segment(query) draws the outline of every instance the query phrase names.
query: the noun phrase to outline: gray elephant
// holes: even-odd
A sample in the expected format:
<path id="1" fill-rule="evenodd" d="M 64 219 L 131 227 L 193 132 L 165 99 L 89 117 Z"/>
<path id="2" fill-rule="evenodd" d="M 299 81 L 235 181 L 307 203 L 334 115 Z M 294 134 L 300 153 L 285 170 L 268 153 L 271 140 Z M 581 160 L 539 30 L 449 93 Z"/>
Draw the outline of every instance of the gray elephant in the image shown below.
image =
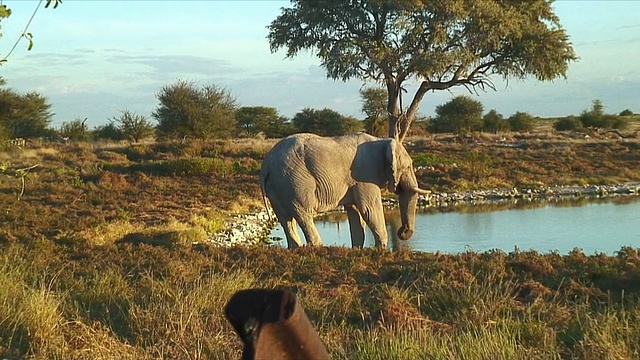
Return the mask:
<path id="1" fill-rule="evenodd" d="M 380 189 L 385 188 L 398 195 L 402 224 L 398 231 L 398 237 L 404 241 L 412 236 L 415 223 L 415 212 L 418 195 L 430 192 L 419 188 L 410 157 L 400 142 L 390 138 L 377 138 L 364 133 L 338 137 L 322 137 L 312 134 L 301 133 L 292 135 L 279 141 L 265 156 L 260 173 L 260 184 L 263 195 L 268 198 L 275 213 L 284 230 L 289 248 L 294 248 L 302 245 L 297 232 L 297 223 L 302 230 L 308 245 L 322 245 L 322 241 L 314 224 L 314 216 L 318 213 L 329 211 L 341 205 L 345 208 L 348 218 L 353 247 L 362 247 L 364 243 L 364 223 L 369 227 L 374 236 L 376 246 L 386 248 L 388 241 Z"/>

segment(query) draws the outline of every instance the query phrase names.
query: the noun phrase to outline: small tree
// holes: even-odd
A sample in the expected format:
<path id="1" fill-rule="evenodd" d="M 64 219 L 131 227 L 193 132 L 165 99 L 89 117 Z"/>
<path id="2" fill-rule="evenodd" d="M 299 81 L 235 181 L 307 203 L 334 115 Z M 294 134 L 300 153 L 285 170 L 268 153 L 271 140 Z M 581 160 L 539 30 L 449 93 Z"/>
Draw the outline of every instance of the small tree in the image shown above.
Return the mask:
<path id="1" fill-rule="evenodd" d="M 509 130 L 509 123 L 504 119 L 503 114 L 498 113 L 494 108 L 487 113 L 483 116 L 482 120 L 483 126 L 483 131 L 492 132 L 497 134 L 497 133 Z"/>
<path id="2" fill-rule="evenodd" d="M 592 109 L 583 111 L 580 116 L 580 120 L 584 127 L 599 128 L 608 129 L 612 128 L 619 129 L 624 129 L 628 127 L 629 121 L 625 116 L 619 116 L 611 114 L 606 114 L 604 111 L 604 104 L 599 100 L 593 100 Z"/>
<path id="3" fill-rule="evenodd" d="M 525 112 L 517 112 L 509 117 L 507 121 L 509 123 L 509 127 L 511 131 L 522 132 L 527 132 L 533 130 L 534 126 L 534 121 L 533 117 L 529 114 Z"/>
<path id="4" fill-rule="evenodd" d="M 115 140 L 117 141 L 126 139 L 126 136 L 122 132 L 114 121 L 110 121 L 108 124 L 95 127 L 92 133 L 93 138 L 97 140 L 101 139 L 110 140 Z"/>
<path id="5" fill-rule="evenodd" d="M 118 124 L 118 128 L 123 135 L 137 143 L 138 142 L 143 139 L 153 135 L 155 131 L 154 125 L 146 117 L 127 110 L 122 110 L 119 118 L 114 118 L 113 121 Z"/>
<path id="6" fill-rule="evenodd" d="M 52 118 L 52 114 L 50 111 L 51 105 L 48 103 L 47 98 L 35 92 L 23 94 L 17 93 L 10 89 L 2 89 L 0 92 L 0 121 L 8 132 L 10 137 L 32 138 L 36 137 L 45 136 L 48 132 L 48 127 Z"/>
<path id="7" fill-rule="evenodd" d="M 456 96 L 447 103 L 437 106 L 435 111 L 437 115 L 432 120 L 432 130 L 435 132 L 442 132 L 465 133 L 480 130 L 482 126 L 482 119 L 483 105 L 478 101 L 474 100 L 467 96 Z"/>
<path id="8" fill-rule="evenodd" d="M 289 119 L 283 116 L 279 116 L 278 118 L 274 118 L 269 122 L 267 130 L 265 134 L 267 138 L 281 138 L 287 136 L 296 132 L 295 127 Z"/>
<path id="9" fill-rule="evenodd" d="M 160 103 L 152 115 L 158 122 L 157 129 L 157 135 L 162 138 L 176 138 L 193 137 L 201 139 L 227 138 L 233 135 L 236 129 L 236 123 L 235 116 L 236 104 L 235 100 L 227 90 L 211 85 L 207 85 L 199 89 L 191 82 L 181 81 L 165 87 L 156 95 Z"/>
<path id="10" fill-rule="evenodd" d="M 631 116 L 635 114 L 629 109 L 624 109 L 626 110 L 621 111 L 619 115 L 620 116 Z"/>
<path id="11" fill-rule="evenodd" d="M 364 128 L 365 131 L 375 136 L 383 137 L 388 135 L 387 95 L 386 90 L 379 88 L 368 88 L 360 90 L 362 102 L 362 111 L 366 116 L 363 122 Z"/>
<path id="12" fill-rule="evenodd" d="M 333 110 L 327 108 L 320 110 L 305 108 L 294 116 L 292 120 L 295 127 L 298 132 L 308 132 L 323 136 L 336 136 L 354 133 L 362 130 L 362 125 L 357 119 L 350 117 L 346 117 Z"/>
<path id="13" fill-rule="evenodd" d="M 277 109 L 272 107 L 258 106 L 251 107 L 241 107 L 236 111 L 235 116 L 238 125 L 240 129 L 240 134 L 244 136 L 253 137 L 261 132 L 270 138 L 272 127 L 279 123 L 283 123 L 287 120 L 281 117 L 278 113 Z"/>
<path id="14" fill-rule="evenodd" d="M 585 110 L 580 114 L 580 119 L 584 127 L 603 128 L 611 128 L 610 119 L 606 118 L 604 112 L 604 106 L 601 100 L 596 99 L 592 101 L 592 108 L 589 110 Z"/>
<path id="15" fill-rule="evenodd" d="M 61 137 L 66 138 L 70 140 L 77 141 L 85 141 L 90 138 L 90 134 L 88 130 L 86 123 L 87 117 L 83 120 L 77 118 L 67 122 L 63 122 L 60 128 L 59 133 Z"/>

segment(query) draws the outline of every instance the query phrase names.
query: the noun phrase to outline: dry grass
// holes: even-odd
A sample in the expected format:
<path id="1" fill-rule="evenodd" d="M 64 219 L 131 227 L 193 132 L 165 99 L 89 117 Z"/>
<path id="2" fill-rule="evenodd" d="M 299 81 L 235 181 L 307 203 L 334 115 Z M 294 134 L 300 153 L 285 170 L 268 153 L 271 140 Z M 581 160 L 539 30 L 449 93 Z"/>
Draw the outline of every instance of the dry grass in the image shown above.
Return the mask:
<path id="1" fill-rule="evenodd" d="M 218 231 L 229 215 L 262 206 L 255 166 L 275 141 L 250 139 L 240 141 L 178 144 L 147 143 L 130 146 L 75 145 L 0 153 L 0 163 L 41 163 L 27 176 L 24 198 L 15 203 L 16 178 L 0 175 L 0 204 L 9 204 L 0 213 L 0 357 L 11 359 L 176 359 L 238 359 L 241 344 L 220 313 L 231 293 L 246 287 L 284 288 L 294 291 L 335 359 L 404 358 L 480 359 L 485 358 L 633 359 L 640 357 L 640 256 L 636 249 L 622 249 L 616 256 L 587 256 L 578 250 L 566 256 L 526 252 L 447 255 L 333 248 L 304 248 L 294 251 L 268 247 L 213 248 L 202 244 L 211 233 Z M 589 138 L 543 130 L 537 133 L 488 135 L 466 138 L 444 135 L 410 139 L 409 150 L 421 167 L 417 173 L 424 186 L 449 192 L 461 188 L 640 181 L 640 140 L 633 138 L 622 140 L 598 133 Z M 218 159 L 228 173 L 209 172 L 175 175 L 158 172 L 158 164 L 171 164 L 187 159 Z M 502 146 L 522 142 L 526 147 Z"/>
<path id="2" fill-rule="evenodd" d="M 87 359 L 92 358 L 231 359 L 239 357 L 240 343 L 223 316 L 222 309 L 234 291 L 251 287 L 282 288 L 293 290 L 335 359 L 408 358 L 476 359 L 553 358 L 589 359 L 600 358 L 635 359 L 640 353 L 640 275 L 638 250 L 622 249 L 617 256 L 585 255 L 578 250 L 568 255 L 525 253 L 468 253 L 452 255 L 329 248 L 306 248 L 294 251 L 278 248 L 250 247 L 237 248 L 181 247 L 172 249 L 142 245 L 135 246 L 67 247 L 41 242 L 30 245 L 4 245 L 0 263 L 0 355 L 10 359 L 27 358 Z M 623 291 L 612 288 L 623 283 Z"/>

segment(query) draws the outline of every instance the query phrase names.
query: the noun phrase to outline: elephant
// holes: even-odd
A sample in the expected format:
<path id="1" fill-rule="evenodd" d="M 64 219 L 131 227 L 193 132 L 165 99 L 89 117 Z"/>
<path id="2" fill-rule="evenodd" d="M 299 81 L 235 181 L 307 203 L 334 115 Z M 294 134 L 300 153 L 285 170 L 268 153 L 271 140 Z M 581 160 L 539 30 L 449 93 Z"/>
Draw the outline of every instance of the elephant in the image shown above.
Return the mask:
<path id="1" fill-rule="evenodd" d="M 361 249 L 364 244 L 364 224 L 368 226 L 373 234 L 376 247 L 387 248 L 388 238 L 384 219 L 381 189 L 385 188 L 398 195 L 398 199 L 401 216 L 401 225 L 397 233 L 399 239 L 406 240 L 412 236 L 415 225 L 415 211 L 419 194 L 431 193 L 419 187 L 414 171 L 411 158 L 401 143 L 393 138 L 378 138 L 365 133 L 335 137 L 323 137 L 308 133 L 298 133 L 282 139 L 264 156 L 260 172 L 260 185 L 265 205 L 268 199 L 285 233 L 288 249 L 302 246 L 297 230 L 297 224 L 302 229 L 307 245 L 319 246 L 323 244 L 314 222 L 314 216 L 319 213 L 330 211 L 342 205 L 346 211 L 349 223 L 352 247 Z"/>

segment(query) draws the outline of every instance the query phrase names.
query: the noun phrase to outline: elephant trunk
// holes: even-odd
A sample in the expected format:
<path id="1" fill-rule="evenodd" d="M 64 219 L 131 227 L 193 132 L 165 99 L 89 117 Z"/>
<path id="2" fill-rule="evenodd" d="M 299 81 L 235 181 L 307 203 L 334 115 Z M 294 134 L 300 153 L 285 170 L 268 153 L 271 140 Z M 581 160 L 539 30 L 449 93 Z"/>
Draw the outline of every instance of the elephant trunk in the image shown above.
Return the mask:
<path id="1" fill-rule="evenodd" d="M 399 239 L 404 240 L 408 240 L 413 234 L 415 226 L 415 214 L 418 196 L 418 192 L 406 191 L 399 194 L 399 205 L 402 225 L 398 230 L 397 235 Z"/>

